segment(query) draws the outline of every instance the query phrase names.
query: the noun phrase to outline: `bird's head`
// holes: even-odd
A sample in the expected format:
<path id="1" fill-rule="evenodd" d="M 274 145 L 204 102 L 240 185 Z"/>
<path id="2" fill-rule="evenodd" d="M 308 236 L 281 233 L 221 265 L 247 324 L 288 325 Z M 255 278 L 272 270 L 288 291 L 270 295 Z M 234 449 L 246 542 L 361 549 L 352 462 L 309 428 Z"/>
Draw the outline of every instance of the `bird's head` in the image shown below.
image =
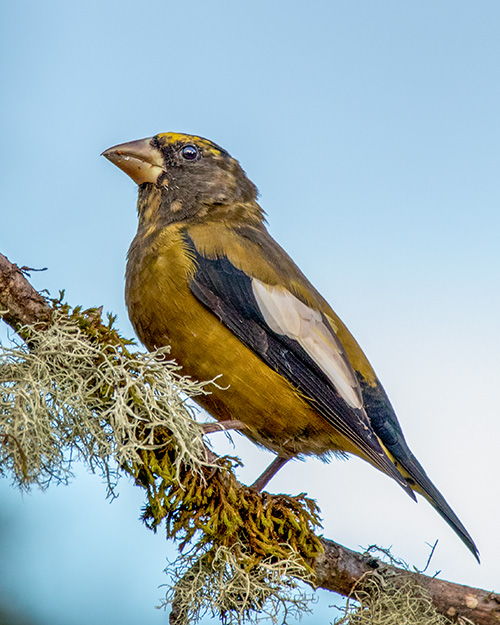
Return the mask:
<path id="1" fill-rule="evenodd" d="M 112 147 L 103 152 L 104 156 L 130 176 L 139 186 L 139 213 L 145 201 L 150 202 L 154 198 L 159 198 L 159 213 L 163 221 L 180 221 L 216 217 L 222 213 L 229 217 L 234 210 L 241 213 L 241 207 L 247 205 L 256 205 L 257 190 L 255 186 L 248 178 L 236 159 L 232 158 L 226 151 L 211 141 L 198 136 L 169 132 Z"/>

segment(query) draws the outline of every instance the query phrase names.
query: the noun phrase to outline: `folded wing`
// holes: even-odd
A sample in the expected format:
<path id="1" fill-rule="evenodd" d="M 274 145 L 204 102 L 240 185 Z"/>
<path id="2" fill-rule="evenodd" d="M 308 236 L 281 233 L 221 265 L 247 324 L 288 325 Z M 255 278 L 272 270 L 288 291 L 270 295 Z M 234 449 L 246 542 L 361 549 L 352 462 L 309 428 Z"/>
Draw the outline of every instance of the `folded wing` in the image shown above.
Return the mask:
<path id="1" fill-rule="evenodd" d="M 196 269 L 190 283 L 191 292 L 208 308 L 244 343 L 269 366 L 287 379 L 322 416 L 340 433 L 350 441 L 375 466 L 392 477 L 415 499 L 414 493 L 386 453 L 383 445 L 375 433 L 364 409 L 359 383 L 340 342 L 323 314 L 305 303 L 284 287 L 269 285 L 237 268 L 226 256 L 210 258 L 200 252 L 186 234 L 186 243 L 195 263 Z"/>

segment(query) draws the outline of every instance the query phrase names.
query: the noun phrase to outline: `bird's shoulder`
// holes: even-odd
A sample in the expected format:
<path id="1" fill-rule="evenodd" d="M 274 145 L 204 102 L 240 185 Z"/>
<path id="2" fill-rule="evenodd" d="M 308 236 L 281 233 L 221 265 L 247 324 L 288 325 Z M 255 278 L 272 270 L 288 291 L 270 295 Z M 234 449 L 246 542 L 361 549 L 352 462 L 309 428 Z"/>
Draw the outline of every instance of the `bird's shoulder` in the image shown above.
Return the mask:
<path id="1" fill-rule="evenodd" d="M 364 353 L 345 325 L 326 300 L 312 284 L 283 248 L 277 243 L 264 226 L 239 225 L 215 223 L 191 226 L 186 232 L 200 255 L 211 260 L 225 258 L 236 268 L 248 276 L 264 285 L 284 301 L 293 302 L 295 298 L 313 311 L 321 314 L 323 320 L 339 339 L 354 369 L 368 385 L 376 386 L 378 382 L 375 373 Z"/>
<path id="2" fill-rule="evenodd" d="M 286 289 L 306 304 L 317 310 L 331 311 L 330 307 L 326 301 L 313 286 L 299 268 L 281 246 L 276 242 L 263 225 L 253 225 L 228 223 L 224 224 L 215 223 L 190 226 L 186 232 L 200 255 L 211 260 L 225 258 L 235 267 L 251 278 L 259 281 L 271 287 Z"/>

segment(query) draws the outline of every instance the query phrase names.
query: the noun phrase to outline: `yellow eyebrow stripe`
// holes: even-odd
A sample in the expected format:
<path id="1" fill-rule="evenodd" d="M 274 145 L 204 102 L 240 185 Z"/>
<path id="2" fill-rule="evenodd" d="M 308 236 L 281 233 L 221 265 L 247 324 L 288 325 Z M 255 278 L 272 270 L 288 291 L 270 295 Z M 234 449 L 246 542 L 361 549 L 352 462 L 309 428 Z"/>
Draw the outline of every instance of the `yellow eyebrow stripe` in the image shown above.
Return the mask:
<path id="1" fill-rule="evenodd" d="M 187 141 L 193 143 L 204 150 L 216 155 L 220 155 L 221 151 L 215 148 L 211 142 L 198 136 L 172 132 L 171 132 L 157 134 L 157 138 L 162 140 L 169 144 L 173 144 L 179 142 L 185 142 Z"/>

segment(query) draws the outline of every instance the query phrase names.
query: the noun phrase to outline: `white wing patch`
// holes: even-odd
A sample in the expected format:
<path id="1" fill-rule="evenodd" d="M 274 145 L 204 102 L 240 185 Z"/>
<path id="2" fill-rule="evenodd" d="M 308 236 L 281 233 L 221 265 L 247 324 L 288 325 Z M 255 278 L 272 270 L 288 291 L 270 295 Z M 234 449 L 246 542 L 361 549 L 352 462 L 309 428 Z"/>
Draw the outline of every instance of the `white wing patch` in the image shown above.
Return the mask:
<path id="1" fill-rule="evenodd" d="M 361 391 L 353 370 L 348 361 L 344 349 L 332 329 L 325 325 L 321 313 L 307 306 L 286 289 L 278 286 L 273 287 L 265 284 L 254 278 L 252 282 L 252 289 L 258 305 L 266 323 L 275 332 L 297 341 L 313 361 L 318 365 L 331 381 L 343 399 L 353 408 L 361 409 L 363 405 Z"/>

